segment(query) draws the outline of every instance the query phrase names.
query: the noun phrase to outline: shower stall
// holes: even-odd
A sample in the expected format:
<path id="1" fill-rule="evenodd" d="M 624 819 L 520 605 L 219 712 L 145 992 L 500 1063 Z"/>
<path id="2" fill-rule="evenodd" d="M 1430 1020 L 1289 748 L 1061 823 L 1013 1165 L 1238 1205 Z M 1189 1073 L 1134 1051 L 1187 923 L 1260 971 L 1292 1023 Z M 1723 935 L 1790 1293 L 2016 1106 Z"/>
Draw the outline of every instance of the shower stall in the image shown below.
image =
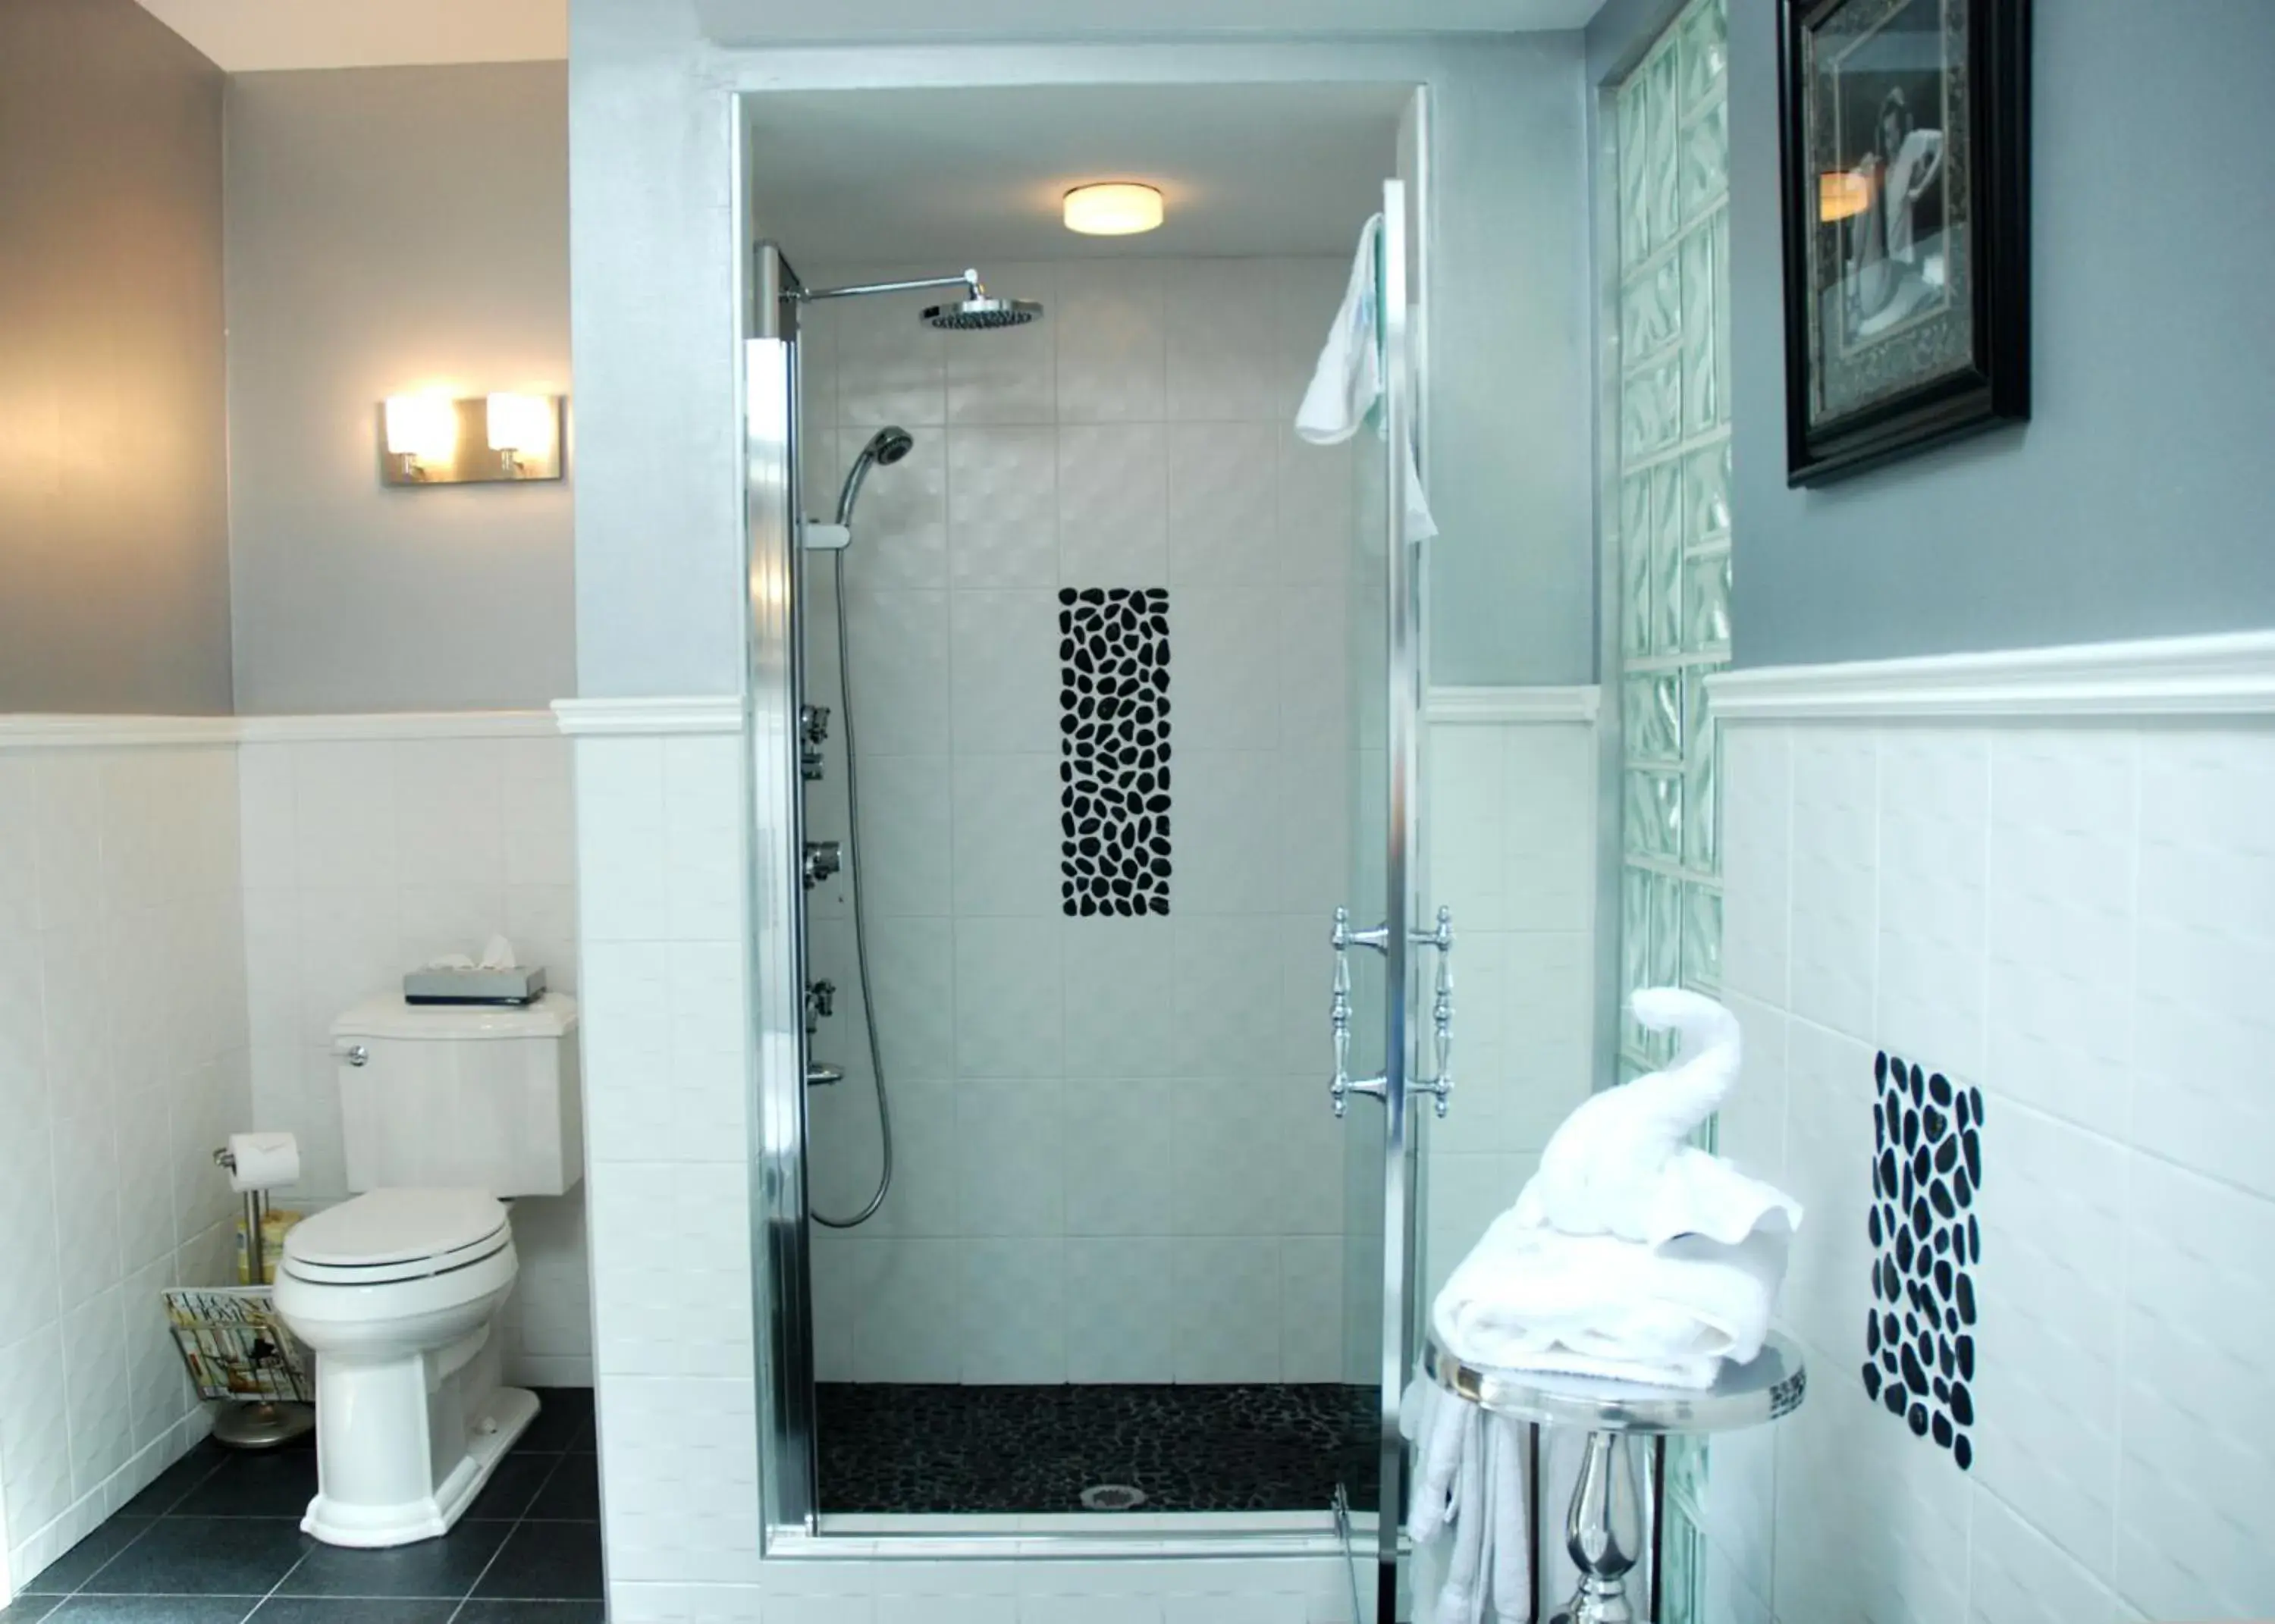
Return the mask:
<path id="1" fill-rule="evenodd" d="M 1419 421 L 1423 105 L 1410 86 L 1092 90 L 1068 105 L 1066 170 L 1083 166 L 1081 131 L 1216 116 L 1229 106 L 1262 131 L 1308 117 L 1374 157 L 1311 187 L 1319 205 L 1294 224 L 1229 223 L 1186 252 L 1036 251 L 984 217 L 928 267 L 941 225 L 848 244 L 850 197 L 769 163 L 759 134 L 745 161 L 754 234 L 744 346 L 759 1264 L 768 1538 L 810 1549 L 843 1534 L 1106 1538 L 1137 1530 L 1238 1541 L 1356 1539 L 1395 1583 L 1399 1393 L 1414 1356 L 1416 1113 L 1447 1107 L 1451 1077 L 1450 930 L 1414 904 L 1422 544 L 1405 527 Z M 1347 293 L 1365 314 L 1382 394 L 1344 443 L 1309 444 L 1291 427 L 1314 357 Z M 795 117 L 875 125 L 891 93 L 812 93 Z M 1350 253 L 1376 213 L 1378 252 L 1354 268 Z"/>

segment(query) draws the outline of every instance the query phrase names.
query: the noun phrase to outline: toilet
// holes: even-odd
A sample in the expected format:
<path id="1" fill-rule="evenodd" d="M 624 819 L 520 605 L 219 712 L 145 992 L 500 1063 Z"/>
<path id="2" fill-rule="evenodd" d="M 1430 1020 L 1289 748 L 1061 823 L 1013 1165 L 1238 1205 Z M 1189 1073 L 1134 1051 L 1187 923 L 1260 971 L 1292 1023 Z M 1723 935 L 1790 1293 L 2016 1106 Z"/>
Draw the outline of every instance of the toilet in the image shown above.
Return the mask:
<path id="1" fill-rule="evenodd" d="M 583 1152 L 573 999 L 550 993 L 525 1007 L 412 1006 L 397 995 L 366 1000 L 334 1022 L 348 1189 L 362 1193 L 299 1223 L 287 1233 L 274 1285 L 276 1313 L 316 1356 L 318 1488 L 300 1526 L 319 1541 L 353 1547 L 392 1546 L 443 1535 L 463 1514 L 539 1409 L 534 1394 L 502 1386 L 496 1321 L 518 1272 L 506 1197 L 563 1195 L 580 1178 Z"/>

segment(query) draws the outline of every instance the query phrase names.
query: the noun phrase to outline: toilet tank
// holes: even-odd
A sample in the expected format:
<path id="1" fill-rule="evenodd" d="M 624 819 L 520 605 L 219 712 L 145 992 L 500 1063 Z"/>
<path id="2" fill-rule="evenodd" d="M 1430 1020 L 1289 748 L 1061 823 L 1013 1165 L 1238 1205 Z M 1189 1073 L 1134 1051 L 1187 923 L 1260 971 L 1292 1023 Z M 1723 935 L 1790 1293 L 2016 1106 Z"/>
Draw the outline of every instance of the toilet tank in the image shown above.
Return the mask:
<path id="1" fill-rule="evenodd" d="M 337 1017 L 331 1029 L 341 1097 L 347 1185 L 353 1192 L 384 1188 L 476 1188 L 499 1197 L 562 1195 L 581 1177 L 583 1146 L 575 1000 L 548 993 L 526 1007 L 410 1005 L 396 993 L 367 999 Z"/>

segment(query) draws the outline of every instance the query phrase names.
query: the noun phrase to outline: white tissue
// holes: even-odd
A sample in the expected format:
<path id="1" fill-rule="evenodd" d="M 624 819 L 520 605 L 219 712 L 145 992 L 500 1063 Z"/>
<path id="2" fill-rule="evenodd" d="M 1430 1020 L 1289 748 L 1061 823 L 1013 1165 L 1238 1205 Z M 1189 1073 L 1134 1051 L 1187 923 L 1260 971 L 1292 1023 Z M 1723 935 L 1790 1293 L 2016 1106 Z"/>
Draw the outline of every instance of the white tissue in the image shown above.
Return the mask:
<path id="1" fill-rule="evenodd" d="M 296 1183 L 300 1175 L 300 1162 L 296 1137 L 289 1132 L 233 1133 L 227 1141 L 231 1164 L 230 1177 L 232 1190 L 239 1194 Z"/>
<path id="2" fill-rule="evenodd" d="M 504 971 L 518 968 L 518 963 L 514 948 L 510 940 L 501 934 L 493 934 L 486 944 L 479 962 L 467 955 L 460 953 L 443 954 L 429 961 L 423 968 L 432 971 Z"/>

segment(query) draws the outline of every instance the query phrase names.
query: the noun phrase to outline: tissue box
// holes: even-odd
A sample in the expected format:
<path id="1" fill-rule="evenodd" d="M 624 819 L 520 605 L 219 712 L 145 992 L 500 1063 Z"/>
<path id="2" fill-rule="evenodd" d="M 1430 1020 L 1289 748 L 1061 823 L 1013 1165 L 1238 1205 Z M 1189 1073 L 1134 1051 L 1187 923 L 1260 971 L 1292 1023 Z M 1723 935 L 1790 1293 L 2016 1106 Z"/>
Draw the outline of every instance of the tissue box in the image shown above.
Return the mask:
<path id="1" fill-rule="evenodd" d="M 544 994 L 547 978 L 543 966 L 528 966 L 501 970 L 467 969 L 427 969 L 405 972 L 403 982 L 404 1001 L 412 1004 L 487 1004 L 526 1005 Z"/>

